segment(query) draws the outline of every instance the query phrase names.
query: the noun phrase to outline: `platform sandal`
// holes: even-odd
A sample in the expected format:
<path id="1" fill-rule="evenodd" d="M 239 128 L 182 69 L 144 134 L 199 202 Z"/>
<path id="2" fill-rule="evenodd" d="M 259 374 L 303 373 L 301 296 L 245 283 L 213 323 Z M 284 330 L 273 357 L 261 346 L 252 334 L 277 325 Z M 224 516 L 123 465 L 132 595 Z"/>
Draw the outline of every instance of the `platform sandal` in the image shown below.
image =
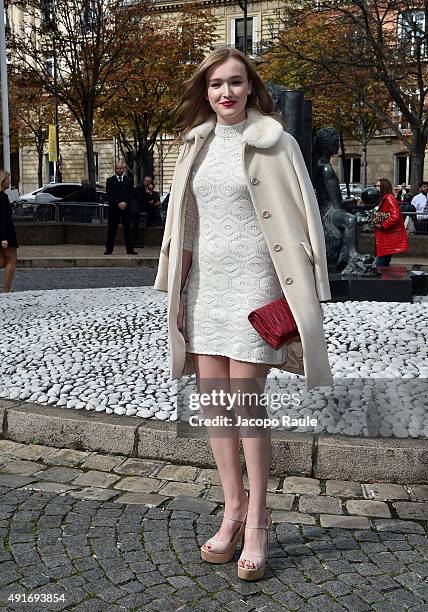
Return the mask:
<path id="1" fill-rule="evenodd" d="M 201 547 L 201 556 L 204 561 L 215 564 L 227 563 L 232 559 L 237 545 L 240 540 L 243 539 L 246 520 L 246 513 L 244 519 L 240 520 L 225 516 L 223 518 L 240 524 L 234 532 L 231 542 L 227 542 L 217 539 L 214 537 L 209 539 L 204 545 L 209 544 L 215 549 L 209 551 Z"/>
<path id="2" fill-rule="evenodd" d="M 244 555 L 244 538 L 243 540 L 243 546 L 240 561 L 249 561 L 256 567 L 252 568 L 246 568 L 239 565 L 237 566 L 238 570 L 238 577 L 244 580 L 251 581 L 257 580 L 263 577 L 266 567 L 266 563 L 268 555 L 269 533 L 267 533 L 265 552 L 264 555 L 258 555 L 254 553 L 247 553 Z M 266 525 L 262 526 L 255 526 L 253 527 L 246 524 L 245 529 L 264 529 L 268 532 L 272 524 L 271 512 L 267 513 Z M 244 533 L 244 537 L 245 539 L 245 531 Z"/>

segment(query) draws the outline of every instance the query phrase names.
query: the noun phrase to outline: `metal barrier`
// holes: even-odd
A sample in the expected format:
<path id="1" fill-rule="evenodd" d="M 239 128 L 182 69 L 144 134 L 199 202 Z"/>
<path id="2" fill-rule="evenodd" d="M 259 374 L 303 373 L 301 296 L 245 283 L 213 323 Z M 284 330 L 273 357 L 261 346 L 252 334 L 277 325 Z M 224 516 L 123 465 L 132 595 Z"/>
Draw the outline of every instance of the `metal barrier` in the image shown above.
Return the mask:
<path id="1" fill-rule="evenodd" d="M 52 202 L 48 203 L 37 203 L 28 206 L 19 204 L 13 208 L 13 216 L 15 220 L 22 219 L 30 219 L 34 221 L 44 222 L 73 223 L 93 223 L 102 224 L 107 222 L 108 216 L 108 205 L 99 203 L 63 202 Z"/>

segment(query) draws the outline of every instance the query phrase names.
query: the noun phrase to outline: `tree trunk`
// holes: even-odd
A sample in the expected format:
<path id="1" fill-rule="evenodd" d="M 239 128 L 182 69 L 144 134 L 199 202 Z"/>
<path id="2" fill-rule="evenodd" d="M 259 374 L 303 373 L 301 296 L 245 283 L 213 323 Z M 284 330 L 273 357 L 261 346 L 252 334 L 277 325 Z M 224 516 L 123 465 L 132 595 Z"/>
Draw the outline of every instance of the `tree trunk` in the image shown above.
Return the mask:
<path id="1" fill-rule="evenodd" d="M 39 149 L 38 154 L 38 185 L 39 187 L 43 187 L 43 149 L 40 151 Z"/>
<path id="2" fill-rule="evenodd" d="M 96 188 L 96 180 L 94 155 L 93 138 L 93 122 L 89 121 L 84 127 L 83 129 L 86 148 L 87 161 L 88 171 L 88 178 L 92 186 Z"/>
<path id="3" fill-rule="evenodd" d="M 367 141 L 364 137 L 363 144 L 362 165 L 362 171 L 363 173 L 362 178 L 362 182 L 363 188 L 367 188 Z"/>
<path id="4" fill-rule="evenodd" d="M 425 150 L 427 143 L 427 137 L 419 130 L 413 132 L 412 145 L 410 151 L 411 158 L 410 167 L 410 180 L 411 190 L 413 194 L 418 194 L 420 184 L 423 179 L 425 152 Z"/>

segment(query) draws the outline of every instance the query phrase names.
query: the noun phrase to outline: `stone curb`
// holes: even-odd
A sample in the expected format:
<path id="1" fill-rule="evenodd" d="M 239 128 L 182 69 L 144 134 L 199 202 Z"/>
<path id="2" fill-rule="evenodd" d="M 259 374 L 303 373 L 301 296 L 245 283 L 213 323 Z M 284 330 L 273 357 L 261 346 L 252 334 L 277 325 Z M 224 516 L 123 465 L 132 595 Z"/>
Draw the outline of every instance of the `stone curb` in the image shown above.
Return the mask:
<path id="1" fill-rule="evenodd" d="M 158 268 L 159 257 L 136 257 L 128 256 L 116 257 L 107 256 L 103 257 L 38 257 L 18 259 L 17 268 L 51 268 L 86 267 L 141 267 Z"/>
<path id="2" fill-rule="evenodd" d="M 176 463 L 208 468 L 216 467 L 206 436 L 193 439 L 177 436 L 177 427 L 175 423 L 151 420 L 143 421 L 134 417 L 118 416 L 92 412 L 71 410 L 11 400 L 0 400 L 0 437 L 17 442 L 42 444 L 49 446 L 151 459 L 160 459 Z M 291 432 L 274 434 L 272 440 L 271 475 L 298 475 L 324 479 L 391 482 L 406 484 L 422 484 L 428 482 L 428 443 L 424 440 L 377 439 Z"/>

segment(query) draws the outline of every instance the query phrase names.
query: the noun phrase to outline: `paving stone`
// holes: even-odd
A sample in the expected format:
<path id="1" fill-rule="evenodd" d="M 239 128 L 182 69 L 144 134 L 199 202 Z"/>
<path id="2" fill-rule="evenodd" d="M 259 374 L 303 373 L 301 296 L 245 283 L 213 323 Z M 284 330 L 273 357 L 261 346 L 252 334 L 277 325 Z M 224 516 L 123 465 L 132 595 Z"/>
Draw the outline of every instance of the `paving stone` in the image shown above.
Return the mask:
<path id="1" fill-rule="evenodd" d="M 320 514 L 320 523 L 322 527 L 338 527 L 346 529 L 370 529 L 371 527 L 368 518 L 364 517 L 344 516 L 334 515 Z"/>
<path id="2" fill-rule="evenodd" d="M 405 519 L 409 519 L 428 520 L 428 503 L 420 502 L 396 502 L 392 504 L 397 513 L 399 517 Z"/>
<path id="3" fill-rule="evenodd" d="M 91 469 L 99 471 L 106 471 L 108 472 L 121 465 L 124 461 L 123 457 L 110 455 L 105 455 L 94 453 L 87 457 L 80 467 L 83 469 Z"/>
<path id="4" fill-rule="evenodd" d="M 293 505 L 294 499 L 294 495 L 290 494 L 276 493 L 267 493 L 266 503 L 268 508 L 275 510 L 281 510 L 290 511 Z"/>
<path id="5" fill-rule="evenodd" d="M 13 456 L 18 458 L 27 460 L 38 461 L 42 459 L 51 453 L 55 451 L 55 449 L 47 446 L 34 444 L 35 445 L 21 445 L 16 449 L 12 451 Z"/>
<path id="6" fill-rule="evenodd" d="M 412 493 L 418 501 L 428 501 L 428 485 L 410 485 L 409 488 L 411 489 Z"/>
<path id="7" fill-rule="evenodd" d="M 23 486 L 35 480 L 34 477 L 28 477 L 19 475 L 11 474 L 0 474 L 0 486 L 8 487 L 13 488 L 18 488 Z"/>
<path id="8" fill-rule="evenodd" d="M 354 595 L 359 597 L 369 604 L 375 602 L 384 600 L 384 595 L 380 591 L 375 588 L 371 586 L 367 587 L 362 586 L 355 589 Z"/>
<path id="9" fill-rule="evenodd" d="M 161 481 L 154 478 L 141 477 L 137 476 L 133 476 L 129 477 L 125 477 L 114 485 L 114 488 L 117 489 L 136 492 L 147 493 L 153 493 L 158 488 Z"/>
<path id="10" fill-rule="evenodd" d="M 61 483 L 45 481 L 33 481 L 27 484 L 22 487 L 28 490 L 47 492 L 56 493 L 65 493 L 63 492 L 74 490 L 79 488 L 78 486 L 67 483 Z"/>
<path id="11" fill-rule="evenodd" d="M 409 495 L 403 486 L 398 484 L 386 483 L 371 483 L 369 484 L 364 484 L 362 485 L 365 495 L 368 499 L 381 500 L 385 501 L 398 499 L 409 499 Z"/>
<path id="12" fill-rule="evenodd" d="M 148 476 L 154 472 L 154 471 L 158 470 L 160 466 L 163 466 L 165 462 L 156 460 L 152 460 L 136 458 L 129 458 L 121 464 L 114 468 L 114 471 L 121 474 L 140 476 Z"/>
<path id="13" fill-rule="evenodd" d="M 10 461 L 7 465 L 6 465 L 1 468 L 1 473 L 12 474 L 17 474 L 25 476 L 29 476 L 41 471 L 45 469 L 45 466 L 36 462 L 23 460 Z"/>
<path id="14" fill-rule="evenodd" d="M 65 467 L 51 467 L 37 474 L 37 480 L 46 480 L 52 482 L 65 483 L 69 483 L 75 479 L 78 476 L 82 474 L 81 470 Z"/>
<path id="15" fill-rule="evenodd" d="M 217 504 L 204 499 L 197 498 L 189 496 L 177 495 L 167 506 L 168 510 L 178 510 L 191 512 L 205 514 L 210 514 L 214 511 L 217 506 Z"/>
<path id="16" fill-rule="evenodd" d="M 273 597 L 274 600 L 279 602 L 285 610 L 299 610 L 304 603 L 303 599 L 293 591 L 289 589 L 285 589 L 276 593 Z"/>
<path id="17" fill-rule="evenodd" d="M 349 594 L 351 592 L 349 586 L 342 582 L 338 580 L 330 580 L 323 583 L 322 587 L 335 598 L 345 595 Z"/>
<path id="18" fill-rule="evenodd" d="M 272 519 L 273 523 L 287 523 L 298 524 L 315 525 L 316 523 L 315 518 L 307 514 L 299 512 L 287 511 L 274 510 L 272 513 Z"/>
<path id="19" fill-rule="evenodd" d="M 267 485 L 267 491 L 272 493 L 276 492 L 279 486 L 280 479 L 277 477 L 269 477 Z M 249 489 L 249 483 L 248 476 L 245 472 L 243 475 L 243 482 L 245 490 L 248 491 Z"/>
<path id="20" fill-rule="evenodd" d="M 219 474 L 217 469 L 202 469 L 199 475 L 196 479 L 196 483 L 202 483 L 216 485 L 220 486 L 221 482 Z"/>
<path id="21" fill-rule="evenodd" d="M 47 456 L 44 462 L 49 465 L 66 466 L 73 467 L 84 461 L 91 453 L 87 451 L 80 451 L 64 448 L 66 449 L 57 449 L 55 450 Z"/>
<path id="22" fill-rule="evenodd" d="M 320 485 L 320 481 L 317 479 L 302 477 L 293 476 L 291 477 L 285 477 L 283 485 L 283 493 L 289 493 L 311 495 L 315 496 L 320 495 L 321 491 Z"/>
<path id="23" fill-rule="evenodd" d="M 299 511 L 309 513 L 342 514 L 341 500 L 334 497 L 307 495 L 301 495 L 299 501 Z"/>
<path id="24" fill-rule="evenodd" d="M 88 500 L 107 501 L 116 497 L 120 495 L 119 491 L 114 491 L 109 489 L 105 489 L 92 487 L 86 487 L 80 491 L 78 490 L 70 492 L 70 495 L 75 498 L 84 500 Z"/>
<path id="25" fill-rule="evenodd" d="M 19 443 L 9 440 L 0 440 L 0 453 L 8 453 L 13 454 L 13 452 L 19 448 L 24 446 L 23 444 Z"/>
<path id="26" fill-rule="evenodd" d="M 134 504 L 140 504 L 146 506 L 153 507 L 157 507 L 170 498 L 160 495 L 155 494 L 134 492 L 130 492 L 126 493 L 115 499 L 115 502 L 119 503 Z"/>
<path id="27" fill-rule="evenodd" d="M 120 476 L 100 471 L 91 470 L 87 472 L 82 474 L 73 480 L 73 484 L 86 487 L 107 488 L 117 482 L 120 478 Z"/>
<path id="28" fill-rule="evenodd" d="M 349 497 L 353 498 L 356 497 L 363 497 L 363 493 L 361 484 L 356 482 L 349 481 L 335 480 L 327 480 L 326 483 L 326 496 Z"/>
<path id="29" fill-rule="evenodd" d="M 223 490 L 221 486 L 211 485 L 205 497 L 205 499 L 216 502 L 220 503 L 224 503 L 224 495 Z"/>
<path id="30" fill-rule="evenodd" d="M 364 612 L 367 610 L 371 610 L 367 603 L 362 600 L 362 599 L 355 595 L 347 595 L 342 597 L 337 598 L 337 602 L 351 612 Z M 391 610 L 388 612 L 392 612 Z"/>
<path id="31" fill-rule="evenodd" d="M 183 482 L 190 482 L 194 481 L 198 473 L 199 468 L 194 467 L 190 466 L 167 464 L 162 467 L 156 476 L 163 480 L 167 480 Z"/>
<path id="32" fill-rule="evenodd" d="M 346 508 L 349 514 L 364 516 L 368 516 L 386 518 L 391 517 L 391 514 L 387 504 L 383 502 L 379 501 L 365 500 L 348 500 L 346 503 Z"/>
<path id="33" fill-rule="evenodd" d="M 390 593 L 385 593 L 385 596 L 394 603 L 395 606 L 399 605 L 407 609 L 413 606 L 424 605 L 423 599 L 414 593 L 412 593 L 404 589 L 397 589 Z"/>
<path id="34" fill-rule="evenodd" d="M 159 494 L 169 496 L 191 496 L 198 497 L 202 492 L 205 488 L 205 485 L 201 483 L 186 483 L 169 481 L 166 485 L 159 489 Z"/>
<path id="35" fill-rule="evenodd" d="M 395 532 L 404 534 L 407 533 L 417 533 L 426 534 L 422 526 L 415 522 L 396 519 L 372 519 L 375 528 L 379 531 Z"/>

